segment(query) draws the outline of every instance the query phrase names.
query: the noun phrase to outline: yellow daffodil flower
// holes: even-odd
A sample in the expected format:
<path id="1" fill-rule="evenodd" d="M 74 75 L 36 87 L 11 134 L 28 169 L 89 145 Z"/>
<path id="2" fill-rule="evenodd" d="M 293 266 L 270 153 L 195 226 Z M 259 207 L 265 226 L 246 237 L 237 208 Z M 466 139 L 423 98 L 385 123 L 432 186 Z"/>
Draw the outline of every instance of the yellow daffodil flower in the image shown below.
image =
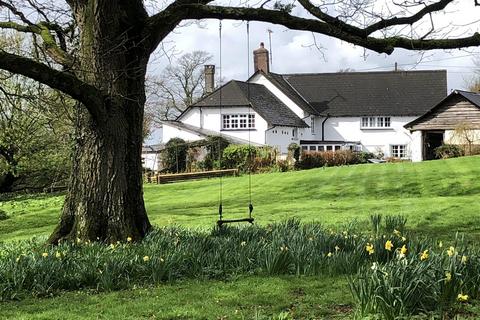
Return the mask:
<path id="1" fill-rule="evenodd" d="M 469 296 L 465 294 L 459 293 L 457 297 L 457 300 L 461 302 L 465 302 L 468 301 L 469 297 Z"/>
<path id="2" fill-rule="evenodd" d="M 455 248 L 452 246 L 450 246 L 450 247 L 447 251 L 448 256 L 451 257 L 454 255 L 455 255 L 456 251 L 455 253 Z"/>
<path id="3" fill-rule="evenodd" d="M 42 257 L 46 258 L 46 256 L 47 258 L 49 254 L 47 252 L 43 252 L 45 253 L 42 253 Z"/>
<path id="4" fill-rule="evenodd" d="M 333 255 L 330 251 L 327 255 L 327 257 L 331 257 Z"/>
<path id="5" fill-rule="evenodd" d="M 365 247 L 366 251 L 370 254 L 368 255 L 372 255 L 375 252 L 373 244 L 367 243 L 367 245 Z"/>
<path id="6" fill-rule="evenodd" d="M 450 282 L 452 278 L 452 276 L 450 272 L 446 272 L 445 275 L 446 278 L 445 279 L 446 282 Z"/>
<path id="7" fill-rule="evenodd" d="M 428 251 L 429 250 L 424 250 L 421 255 L 420 260 L 422 261 L 427 260 L 429 256 Z"/>
<path id="8" fill-rule="evenodd" d="M 468 257 L 464 255 L 463 255 L 461 259 L 461 261 L 463 264 L 467 264 L 466 263 L 468 259 Z"/>
<path id="9" fill-rule="evenodd" d="M 401 234 L 401 232 L 395 229 L 394 229 L 393 233 L 397 236 L 400 236 Z"/>
<path id="10" fill-rule="evenodd" d="M 335 250 L 336 252 L 340 251 L 340 247 L 339 246 L 335 246 Z"/>
<path id="11" fill-rule="evenodd" d="M 144 256 L 143 259 L 144 262 L 146 262 L 150 261 L 150 257 L 148 256 Z"/>
<path id="12" fill-rule="evenodd" d="M 393 242 L 392 244 L 391 240 L 387 240 L 385 244 L 385 249 L 389 251 L 391 251 L 393 247 Z"/>
<path id="13" fill-rule="evenodd" d="M 131 242 L 133 240 L 132 237 L 127 237 L 127 242 Z"/>
<path id="14" fill-rule="evenodd" d="M 240 245 L 242 246 L 242 247 L 246 245 L 246 241 L 242 241 Z"/>
<path id="15" fill-rule="evenodd" d="M 400 250 L 401 254 L 406 255 L 408 250 L 407 249 L 405 245 L 404 244 Z"/>
<path id="16" fill-rule="evenodd" d="M 57 251 L 55 255 L 55 257 L 59 259 L 60 257 L 61 259 L 61 255 L 62 256 L 60 252 Z"/>

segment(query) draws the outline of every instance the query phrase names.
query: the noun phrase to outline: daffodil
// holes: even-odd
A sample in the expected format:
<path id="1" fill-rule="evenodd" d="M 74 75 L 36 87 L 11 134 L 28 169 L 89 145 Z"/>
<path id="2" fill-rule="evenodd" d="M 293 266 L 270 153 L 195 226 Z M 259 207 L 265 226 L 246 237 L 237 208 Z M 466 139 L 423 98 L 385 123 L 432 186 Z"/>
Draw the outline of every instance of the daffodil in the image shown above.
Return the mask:
<path id="1" fill-rule="evenodd" d="M 281 251 L 288 251 L 288 247 L 287 246 L 283 246 L 283 244 L 280 248 Z"/>
<path id="2" fill-rule="evenodd" d="M 339 246 L 335 246 L 335 250 L 336 252 L 340 251 L 340 247 Z"/>
<path id="3" fill-rule="evenodd" d="M 242 241 L 240 244 L 242 247 L 246 245 L 246 241 Z"/>
<path id="4" fill-rule="evenodd" d="M 401 234 L 401 232 L 395 229 L 394 229 L 393 233 L 397 236 L 400 236 Z"/>
<path id="5" fill-rule="evenodd" d="M 55 255 L 56 259 L 57 257 L 58 259 L 62 257 L 61 253 L 57 251 Z"/>
<path id="6" fill-rule="evenodd" d="M 407 239 L 406 238 L 406 237 L 402 236 L 402 238 L 401 238 L 404 243 Z"/>
<path id="7" fill-rule="evenodd" d="M 385 248 L 386 250 L 391 251 L 393 247 L 393 244 L 391 240 L 387 240 L 385 244 Z"/>
<path id="8" fill-rule="evenodd" d="M 166 261 L 162 258 L 160 258 L 160 262 L 164 263 L 162 262 Z"/>
<path id="9" fill-rule="evenodd" d="M 146 255 L 146 256 L 143 257 L 143 261 L 146 262 L 150 261 L 150 257 Z"/>
<path id="10" fill-rule="evenodd" d="M 465 294 L 459 293 L 457 297 L 457 300 L 461 302 L 465 302 L 468 301 L 469 297 L 469 296 Z"/>
<path id="11" fill-rule="evenodd" d="M 46 256 L 47 258 L 49 254 L 47 252 L 43 252 L 45 253 L 42 253 L 42 257 L 46 258 Z"/>
<path id="12" fill-rule="evenodd" d="M 440 240 L 438 244 L 439 248 L 442 248 L 443 246 L 443 242 L 441 241 Z"/>
<path id="13" fill-rule="evenodd" d="M 367 245 L 365 247 L 366 251 L 370 254 L 368 255 L 372 255 L 375 252 L 373 244 L 367 243 Z"/>
<path id="14" fill-rule="evenodd" d="M 461 261 L 463 264 L 467 264 L 466 263 L 468 259 L 468 257 L 464 255 L 463 255 L 461 259 Z"/>
<path id="15" fill-rule="evenodd" d="M 445 280 L 446 282 L 450 282 L 452 280 L 452 276 L 450 272 L 447 271 L 445 274 Z"/>
<path id="16" fill-rule="evenodd" d="M 372 270 L 375 271 L 378 269 L 378 263 L 377 262 L 373 262 L 372 266 L 371 267 Z"/>
<path id="17" fill-rule="evenodd" d="M 127 242 L 131 242 L 133 240 L 132 237 L 127 237 Z"/>
<path id="18" fill-rule="evenodd" d="M 408 250 L 404 244 L 400 250 L 400 253 L 404 255 L 406 255 Z"/>
<path id="19" fill-rule="evenodd" d="M 327 255 L 327 257 L 331 257 L 333 255 L 332 252 L 329 252 Z"/>
<path id="20" fill-rule="evenodd" d="M 420 258 L 421 261 L 427 260 L 429 256 L 428 251 L 429 250 L 424 250 L 421 255 Z"/>
<path id="21" fill-rule="evenodd" d="M 452 246 L 451 245 L 447 251 L 448 256 L 451 257 L 454 255 L 455 255 L 456 251 L 455 253 L 455 248 Z"/>

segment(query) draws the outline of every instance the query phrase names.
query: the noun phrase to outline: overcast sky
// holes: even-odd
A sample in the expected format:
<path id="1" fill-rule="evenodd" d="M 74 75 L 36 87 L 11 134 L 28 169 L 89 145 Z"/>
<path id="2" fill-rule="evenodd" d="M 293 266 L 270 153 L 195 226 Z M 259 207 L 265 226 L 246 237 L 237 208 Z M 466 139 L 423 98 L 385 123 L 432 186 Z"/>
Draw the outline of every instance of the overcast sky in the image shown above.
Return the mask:
<path id="1" fill-rule="evenodd" d="M 403 70 L 444 69 L 448 71 L 448 89 L 466 89 L 475 73 L 474 56 L 480 57 L 480 50 L 476 48 L 446 51 L 440 50 L 421 53 L 397 49 L 392 55 L 378 54 L 323 35 L 315 35 L 317 45 L 323 48 L 319 51 L 314 45 L 314 38 L 311 33 L 292 31 L 281 26 L 256 22 L 250 22 L 250 51 L 247 46 L 246 23 L 224 20 L 222 24 L 222 76 L 227 81 L 231 79 L 244 80 L 253 73 L 253 57 L 251 52 L 258 47 L 261 41 L 269 48 L 268 29 L 273 30 L 271 43 L 273 58 L 271 68 L 273 72 L 282 73 L 336 72 L 342 69 L 350 69 L 356 71 L 372 71 L 393 70 L 396 61 Z M 219 73 L 220 60 L 219 31 L 219 20 L 207 20 L 177 28 L 164 42 L 163 47 L 170 50 L 174 48 L 177 53 L 183 53 L 199 50 L 206 51 L 213 55 L 212 64 L 217 65 L 217 77 Z M 473 0 L 458 0 L 454 6 L 450 6 L 447 11 L 435 16 L 435 27 L 443 32 L 448 32 L 450 36 L 465 36 L 480 31 L 480 7 L 473 7 Z M 160 49 L 156 58 L 152 59 L 149 71 L 153 75 L 159 73 L 168 62 L 165 56 L 160 56 Z M 300 8 L 295 8 L 294 13 L 301 14 Z M 246 67 L 250 60 L 250 70 Z"/>

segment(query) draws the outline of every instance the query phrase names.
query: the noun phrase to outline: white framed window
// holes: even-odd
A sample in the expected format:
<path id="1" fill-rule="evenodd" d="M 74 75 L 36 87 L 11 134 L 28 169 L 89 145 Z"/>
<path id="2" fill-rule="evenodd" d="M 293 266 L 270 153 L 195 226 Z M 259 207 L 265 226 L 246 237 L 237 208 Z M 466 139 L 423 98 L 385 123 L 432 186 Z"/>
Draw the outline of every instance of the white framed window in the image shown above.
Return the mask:
<path id="1" fill-rule="evenodd" d="M 293 140 L 297 140 L 298 138 L 298 128 L 293 128 L 292 131 L 292 138 Z"/>
<path id="2" fill-rule="evenodd" d="M 230 130 L 243 129 L 254 129 L 255 127 L 255 114 L 223 114 L 222 117 L 222 129 Z"/>
<path id="3" fill-rule="evenodd" d="M 362 117 L 361 120 L 361 128 L 390 128 L 391 126 L 391 117 L 385 117 L 381 116 L 383 117 Z"/>
<path id="4" fill-rule="evenodd" d="M 391 156 L 397 158 L 405 158 L 407 157 L 406 150 L 406 145 L 391 145 Z"/>

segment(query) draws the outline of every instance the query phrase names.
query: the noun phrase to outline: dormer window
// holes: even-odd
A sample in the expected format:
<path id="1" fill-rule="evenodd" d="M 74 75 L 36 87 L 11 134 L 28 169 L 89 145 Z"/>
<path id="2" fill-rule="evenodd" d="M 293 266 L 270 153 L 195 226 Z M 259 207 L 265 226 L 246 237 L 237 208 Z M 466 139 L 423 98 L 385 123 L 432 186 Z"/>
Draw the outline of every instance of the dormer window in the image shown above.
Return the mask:
<path id="1" fill-rule="evenodd" d="M 378 128 L 391 128 L 391 117 L 375 117 L 369 116 L 371 117 L 362 117 L 361 122 L 361 128 L 363 129 Z"/>
<path id="2" fill-rule="evenodd" d="M 255 127 L 255 114 L 223 114 L 222 117 L 222 129 L 225 130 L 235 130 L 254 129 Z"/>

